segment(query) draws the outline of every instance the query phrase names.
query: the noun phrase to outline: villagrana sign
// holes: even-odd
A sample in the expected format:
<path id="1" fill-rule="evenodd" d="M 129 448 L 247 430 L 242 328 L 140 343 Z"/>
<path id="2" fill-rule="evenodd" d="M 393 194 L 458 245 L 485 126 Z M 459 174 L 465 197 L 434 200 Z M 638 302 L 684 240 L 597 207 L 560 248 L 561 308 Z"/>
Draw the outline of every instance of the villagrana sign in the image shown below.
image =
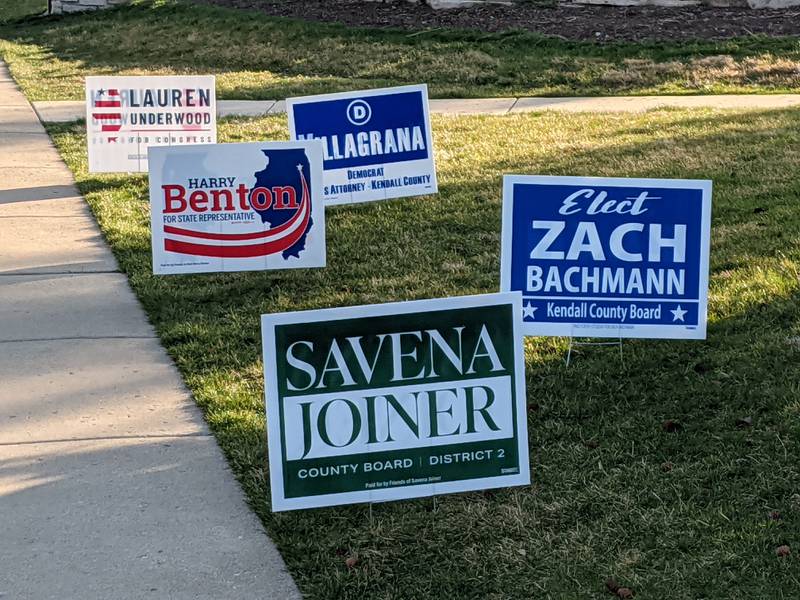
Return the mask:
<path id="1" fill-rule="evenodd" d="M 391 88 L 330 94 L 287 99 L 287 108 L 291 140 L 319 139 L 323 142 L 324 164 L 323 194 L 326 205 L 353 203 L 436 193 L 437 185 L 428 107 L 427 85 L 416 85 Z"/>
<path id="2" fill-rule="evenodd" d="M 523 330 L 526 335 L 705 339 L 706 325 L 711 208 L 711 181 L 695 180 L 639 179 L 530 176 L 505 176 L 504 184 L 501 274 L 501 290 L 523 292 Z"/>
<path id="3" fill-rule="evenodd" d="M 521 307 L 519 294 L 507 293 L 269 315 L 262 315 L 262 327 L 272 504 L 275 511 L 372 501 L 383 501 L 530 483 L 523 354 L 519 318 Z"/>

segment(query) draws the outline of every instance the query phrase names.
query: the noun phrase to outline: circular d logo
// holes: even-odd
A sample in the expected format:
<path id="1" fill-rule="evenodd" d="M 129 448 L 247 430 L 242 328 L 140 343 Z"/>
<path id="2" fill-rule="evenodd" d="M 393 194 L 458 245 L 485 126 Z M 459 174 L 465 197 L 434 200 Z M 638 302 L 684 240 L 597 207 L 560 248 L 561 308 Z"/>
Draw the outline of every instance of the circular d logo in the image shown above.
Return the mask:
<path id="1" fill-rule="evenodd" d="M 371 119 L 371 109 L 369 105 L 365 100 L 358 99 L 351 102 L 348 106 L 346 111 L 348 120 L 354 125 L 359 126 L 365 125 Z"/>

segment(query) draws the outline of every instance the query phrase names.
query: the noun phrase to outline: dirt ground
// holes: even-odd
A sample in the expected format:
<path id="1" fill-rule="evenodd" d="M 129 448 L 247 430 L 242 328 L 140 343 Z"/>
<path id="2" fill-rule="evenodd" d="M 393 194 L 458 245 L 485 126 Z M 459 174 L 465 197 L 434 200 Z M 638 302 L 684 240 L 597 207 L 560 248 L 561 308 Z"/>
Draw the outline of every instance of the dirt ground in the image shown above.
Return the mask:
<path id="1" fill-rule="evenodd" d="M 491 32 L 520 29 L 571 40 L 592 40 L 602 42 L 625 41 L 663 41 L 700 39 L 715 40 L 754 35 L 783 36 L 800 34 L 800 8 L 776 10 L 755 10 L 743 8 L 721 8 L 709 7 L 677 8 L 588 6 L 557 4 L 550 6 L 529 2 L 508 5 L 488 4 L 452 10 L 433 10 L 426 5 L 396 0 L 365 2 L 361 0 L 194 0 L 203 3 L 258 10 L 270 15 L 290 17 L 315 21 L 336 22 L 352 26 L 414 30 L 457 28 Z"/>

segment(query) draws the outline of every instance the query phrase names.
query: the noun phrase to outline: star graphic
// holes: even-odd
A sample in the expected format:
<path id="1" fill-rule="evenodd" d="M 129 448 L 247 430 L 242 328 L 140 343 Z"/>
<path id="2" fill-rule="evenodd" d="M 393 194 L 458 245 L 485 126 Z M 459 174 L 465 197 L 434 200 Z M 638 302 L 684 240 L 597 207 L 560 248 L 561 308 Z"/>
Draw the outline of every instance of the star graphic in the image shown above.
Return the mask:
<path id="1" fill-rule="evenodd" d="M 535 319 L 534 313 L 538 308 L 531 305 L 528 301 L 523 308 L 523 320 L 527 318 Z"/>
<path id="2" fill-rule="evenodd" d="M 673 315 L 673 322 L 678 321 L 684 322 L 684 316 L 688 311 L 681 308 L 680 303 L 675 310 L 671 309 L 670 311 Z"/>
<path id="3" fill-rule="evenodd" d="M 105 95 L 105 90 L 101 88 L 102 89 L 98 90 L 98 95 L 101 96 Z"/>

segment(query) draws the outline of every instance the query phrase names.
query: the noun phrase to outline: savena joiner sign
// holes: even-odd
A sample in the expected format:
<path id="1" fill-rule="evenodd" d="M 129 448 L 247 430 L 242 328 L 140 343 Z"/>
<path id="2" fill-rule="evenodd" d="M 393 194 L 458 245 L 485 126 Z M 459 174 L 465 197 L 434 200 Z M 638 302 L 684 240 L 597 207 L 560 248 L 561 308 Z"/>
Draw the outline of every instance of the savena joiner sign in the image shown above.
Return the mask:
<path id="1" fill-rule="evenodd" d="M 86 78 L 86 111 L 89 172 L 148 172 L 148 148 L 154 146 L 166 146 L 208 144 L 216 143 L 216 104 L 214 76 L 98 76 Z"/>
<path id="2" fill-rule="evenodd" d="M 522 318 L 524 335 L 705 339 L 706 332 L 711 204 L 711 181 L 691 180 L 525 176 L 506 176 L 504 180 L 501 272 L 501 290 L 519 290 L 523 296 Z"/>
<path id="3" fill-rule="evenodd" d="M 150 148 L 150 192 L 153 268 L 155 274 L 166 274 L 275 269 L 326 266 L 325 213 L 320 195 L 322 168 L 321 148 L 318 141 L 301 142 L 265 142 Z"/>
<path id="4" fill-rule="evenodd" d="M 322 141 L 324 161 L 323 194 L 326 205 L 343 204 L 437 193 L 437 184 L 428 107 L 427 85 L 401 87 L 321 95 L 287 99 L 287 108 L 291 140 L 318 139 Z"/>
<path id="5" fill-rule="evenodd" d="M 521 309 L 519 293 L 485 295 L 268 315 L 262 315 L 262 327 L 272 504 L 275 511 L 371 501 L 381 501 L 522 484 L 530 482 L 527 436 L 524 372 L 519 314 Z"/>

